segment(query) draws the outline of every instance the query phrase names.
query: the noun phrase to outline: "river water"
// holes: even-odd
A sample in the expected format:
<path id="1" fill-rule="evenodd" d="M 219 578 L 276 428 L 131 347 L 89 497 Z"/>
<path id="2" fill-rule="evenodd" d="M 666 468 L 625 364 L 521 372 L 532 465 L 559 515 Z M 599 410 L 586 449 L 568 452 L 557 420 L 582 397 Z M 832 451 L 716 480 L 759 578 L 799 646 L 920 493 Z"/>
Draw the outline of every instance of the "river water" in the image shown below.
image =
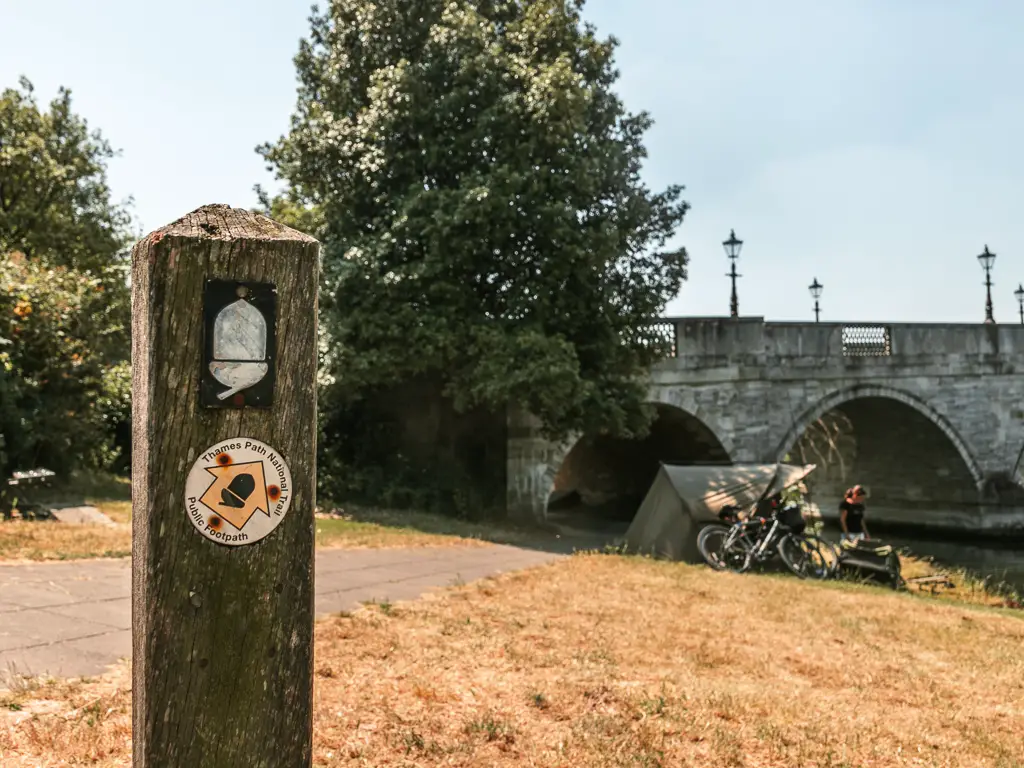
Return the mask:
<path id="1" fill-rule="evenodd" d="M 905 547 L 916 555 L 930 557 L 938 564 L 965 569 L 980 577 L 987 577 L 994 583 L 1003 582 L 1020 594 L 1024 594 L 1024 542 L 1001 542 L 997 540 L 955 540 L 949 536 L 928 536 L 903 532 L 892 532 L 872 529 L 873 537 L 901 548 Z M 827 539 L 839 541 L 839 528 L 827 525 L 824 532 Z"/>

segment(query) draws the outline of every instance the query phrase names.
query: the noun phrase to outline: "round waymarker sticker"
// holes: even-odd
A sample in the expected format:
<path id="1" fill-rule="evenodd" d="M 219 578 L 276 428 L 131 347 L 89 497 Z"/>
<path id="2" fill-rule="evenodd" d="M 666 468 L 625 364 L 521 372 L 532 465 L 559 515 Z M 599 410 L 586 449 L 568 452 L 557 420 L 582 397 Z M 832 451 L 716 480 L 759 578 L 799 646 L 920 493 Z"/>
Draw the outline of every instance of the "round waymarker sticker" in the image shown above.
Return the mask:
<path id="1" fill-rule="evenodd" d="M 217 444 L 206 450 L 194 463 L 185 483 L 185 507 L 189 519 L 199 532 L 212 541 L 231 546 L 239 546 L 255 543 L 270 534 L 283 519 L 289 508 L 292 490 L 290 470 L 280 453 L 262 442 L 248 438 L 234 438 Z"/>

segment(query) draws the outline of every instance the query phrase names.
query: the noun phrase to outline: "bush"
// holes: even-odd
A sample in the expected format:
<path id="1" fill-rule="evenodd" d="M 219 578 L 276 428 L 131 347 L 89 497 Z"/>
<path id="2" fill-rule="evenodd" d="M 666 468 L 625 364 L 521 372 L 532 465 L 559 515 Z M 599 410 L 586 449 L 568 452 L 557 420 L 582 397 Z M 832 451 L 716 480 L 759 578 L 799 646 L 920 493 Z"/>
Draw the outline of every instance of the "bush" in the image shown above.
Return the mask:
<path id="1" fill-rule="evenodd" d="M 320 496 L 336 501 L 436 513 L 476 521 L 497 517 L 504 514 L 506 486 L 505 473 L 506 434 L 504 416 L 483 409 L 459 413 L 428 381 L 405 382 L 378 391 L 373 397 L 351 402 L 336 399 L 329 383 L 321 382 L 318 475 Z"/>
<path id="2" fill-rule="evenodd" d="M 129 346 L 130 309 L 126 288 L 108 275 L 100 277 L 60 267 L 50 267 L 15 253 L 0 259 L 0 435 L 0 460 L 4 472 L 43 466 L 65 476 L 78 467 L 112 467 L 125 460 L 126 442 L 117 439 L 124 431 L 130 409 L 130 377 L 126 362 Z"/>
<path id="3" fill-rule="evenodd" d="M 97 410 L 107 437 L 103 455 L 100 465 L 118 473 L 128 472 L 131 467 L 131 394 L 132 388 L 131 367 L 128 361 L 123 361 L 108 368 L 103 372 L 100 395 L 97 404 Z"/>

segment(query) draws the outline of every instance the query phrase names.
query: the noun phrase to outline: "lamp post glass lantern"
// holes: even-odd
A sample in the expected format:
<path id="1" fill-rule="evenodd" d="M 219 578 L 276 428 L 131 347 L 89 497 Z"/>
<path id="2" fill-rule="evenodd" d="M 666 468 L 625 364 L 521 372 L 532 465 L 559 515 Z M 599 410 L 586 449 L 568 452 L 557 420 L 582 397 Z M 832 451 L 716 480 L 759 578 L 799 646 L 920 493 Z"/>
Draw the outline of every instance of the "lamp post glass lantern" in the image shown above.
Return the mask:
<path id="1" fill-rule="evenodd" d="M 734 230 L 730 230 L 730 238 L 722 242 L 727 256 L 731 262 L 731 269 L 727 276 L 731 278 L 732 288 L 730 306 L 730 313 L 733 318 L 738 317 L 738 298 L 736 286 L 736 278 L 740 276 L 736 271 L 736 262 L 743 244 L 742 240 L 736 238 Z"/>
<path id="2" fill-rule="evenodd" d="M 992 282 L 990 276 L 991 270 L 995 260 L 996 254 L 990 252 L 986 243 L 983 253 L 979 254 L 977 258 L 982 267 L 985 271 L 986 301 L 986 310 L 985 323 L 994 323 L 992 298 L 991 293 Z"/>
<path id="3" fill-rule="evenodd" d="M 1024 284 L 1019 284 L 1018 288 L 1014 291 L 1014 295 L 1018 301 L 1019 306 L 1020 320 L 1021 324 L 1024 325 Z"/>
<path id="4" fill-rule="evenodd" d="M 815 277 L 812 283 L 809 287 L 810 294 L 815 299 L 814 303 L 815 323 L 819 322 L 820 318 L 820 312 L 819 299 L 823 290 L 823 284 L 819 283 Z"/>

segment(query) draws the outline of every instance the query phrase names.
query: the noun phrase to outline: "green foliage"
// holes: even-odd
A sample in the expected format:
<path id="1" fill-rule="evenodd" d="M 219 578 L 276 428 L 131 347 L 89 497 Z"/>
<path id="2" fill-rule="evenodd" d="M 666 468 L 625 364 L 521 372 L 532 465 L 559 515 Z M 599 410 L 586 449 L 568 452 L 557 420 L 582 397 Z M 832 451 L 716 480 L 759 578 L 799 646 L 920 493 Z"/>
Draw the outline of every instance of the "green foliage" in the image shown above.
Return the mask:
<path id="1" fill-rule="evenodd" d="M 128 343 L 128 307 L 121 301 L 110 302 L 103 279 L 60 267 L 51 267 L 15 254 L 0 259 L 0 434 L 4 435 L 3 472 L 43 466 L 65 475 L 78 466 L 109 466 L 117 455 L 110 438 L 116 421 L 125 417 L 126 365 L 117 365 Z"/>
<path id="2" fill-rule="evenodd" d="M 71 92 L 62 88 L 46 112 L 39 109 L 31 83 L 22 77 L 19 89 L 7 89 L 0 93 L 0 254 L 19 252 L 31 259 L 41 259 L 51 265 L 91 271 L 122 283 L 126 261 L 124 250 L 131 239 L 129 214 L 125 206 L 111 204 L 105 164 L 116 154 L 99 132 L 89 131 L 86 121 L 71 111 Z"/>
<path id="3" fill-rule="evenodd" d="M 325 227 L 322 212 L 319 207 L 301 202 L 294 193 L 290 191 L 272 198 L 257 185 L 255 189 L 257 193 L 261 206 L 257 211 L 287 226 L 322 240 Z"/>
<path id="4" fill-rule="evenodd" d="M 0 92 L 0 468 L 5 472 L 44 466 L 65 475 L 79 466 L 123 469 L 130 456 L 130 374 L 128 368 L 130 316 L 126 247 L 132 238 L 127 207 L 111 203 L 105 165 L 115 154 L 104 138 L 71 110 L 70 92 L 63 88 L 45 111 L 39 108 L 30 81 L 22 79 L 19 88 Z"/>
<path id="5" fill-rule="evenodd" d="M 390 388 L 357 403 L 340 404 L 329 399 L 321 408 L 321 437 L 318 443 L 318 479 L 322 496 L 397 509 L 413 509 L 478 521 L 494 517 L 503 509 L 505 493 L 505 433 L 499 421 L 497 430 L 486 412 L 477 411 L 462 415 L 455 414 L 450 404 L 430 394 L 437 390 L 422 381 L 401 387 Z"/>
<path id="6" fill-rule="evenodd" d="M 125 472 L 130 469 L 131 459 L 131 394 L 132 388 L 131 367 L 129 361 L 121 361 L 105 369 L 102 373 L 100 392 L 96 403 L 96 407 L 106 438 L 100 457 L 100 465 L 118 472 Z"/>
<path id="7" fill-rule="evenodd" d="M 404 3 L 334 0 L 325 12 L 314 11 L 311 34 L 295 57 L 301 86 L 290 134 L 259 151 L 290 188 L 283 197 L 265 201 L 271 215 L 318 236 L 324 244 L 323 322 L 329 347 L 324 356 L 333 392 L 326 400 L 341 408 L 382 387 L 427 376 L 441 381 L 441 394 L 463 411 L 480 406 L 500 413 L 508 403 L 523 406 L 540 417 L 549 436 L 576 430 L 642 435 L 649 422 L 643 377 L 660 350 L 641 329 L 658 316 L 685 279 L 686 252 L 659 252 L 688 209 L 677 185 L 655 194 L 641 184 L 642 136 L 652 122 L 646 114 L 628 114 L 614 92 L 613 39 L 602 40 L 579 18 L 583 0 L 413 0 Z"/>

